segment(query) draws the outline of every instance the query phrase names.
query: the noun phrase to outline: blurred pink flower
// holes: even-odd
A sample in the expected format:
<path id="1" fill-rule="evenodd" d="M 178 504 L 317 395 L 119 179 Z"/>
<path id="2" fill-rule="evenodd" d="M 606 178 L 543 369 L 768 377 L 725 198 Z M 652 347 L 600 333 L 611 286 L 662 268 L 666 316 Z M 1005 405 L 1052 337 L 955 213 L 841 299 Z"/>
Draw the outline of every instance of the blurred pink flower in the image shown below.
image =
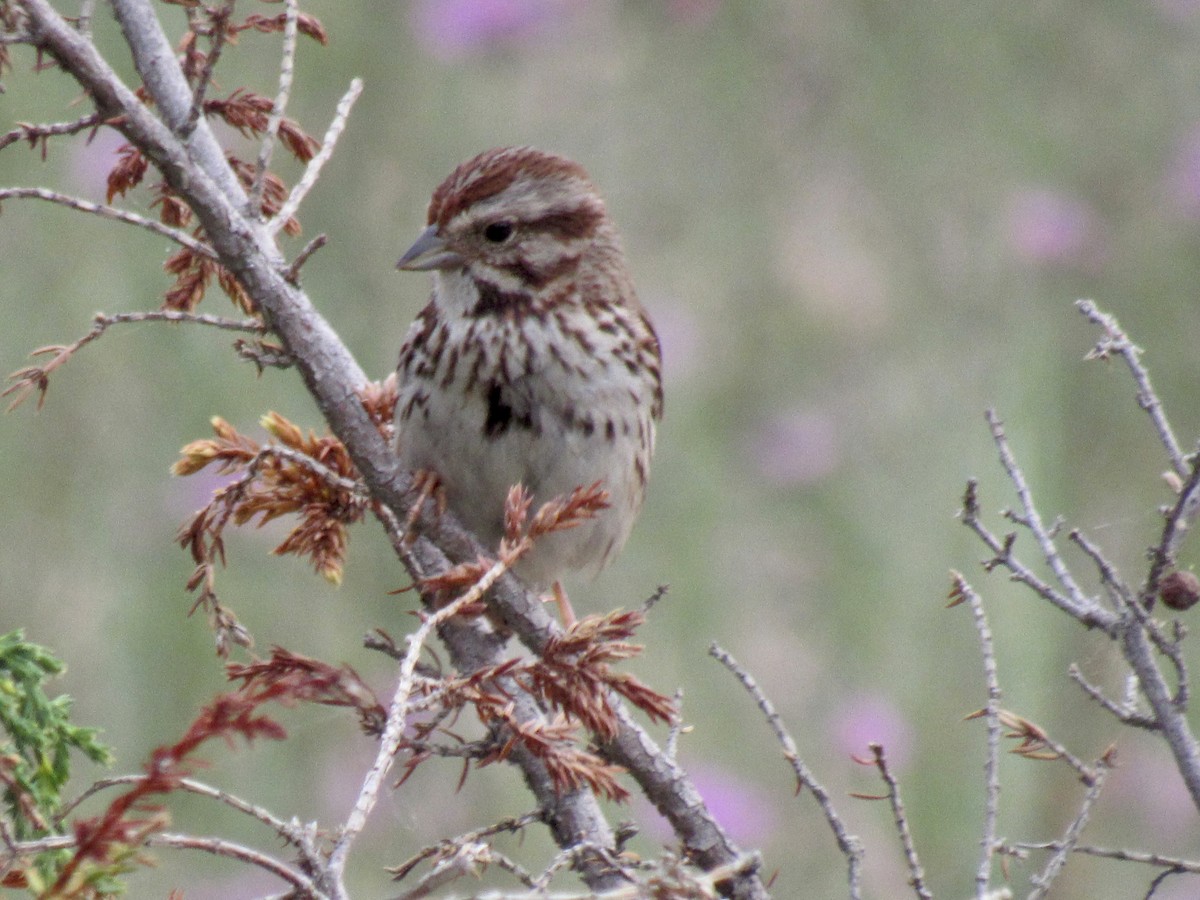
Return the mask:
<path id="1" fill-rule="evenodd" d="M 869 758 L 868 744 L 877 743 L 883 746 L 890 765 L 894 769 L 904 768 L 911 757 L 913 740 L 911 727 L 906 719 L 889 699 L 876 695 L 862 695 L 848 698 L 839 708 L 832 721 L 832 729 L 840 751 L 851 757 Z"/>
<path id="2" fill-rule="evenodd" d="M 1173 23 L 1183 23 L 1196 16 L 1200 11 L 1200 0 L 1155 0 L 1154 5 L 1167 20 Z"/>
<path id="3" fill-rule="evenodd" d="M 70 139 L 70 154 L 69 175 L 73 183 L 70 192 L 98 201 L 104 200 L 107 192 L 107 177 L 117 159 L 117 149 L 126 143 L 125 137 L 112 128 L 101 128 L 89 142 L 86 133 Z"/>
<path id="4" fill-rule="evenodd" d="M 708 355 L 704 346 L 706 339 L 700 321 L 693 311 L 681 303 L 665 300 L 653 300 L 648 304 L 659 339 L 663 356 L 664 379 L 670 384 L 695 372 L 701 365 Z"/>
<path id="5" fill-rule="evenodd" d="M 775 794 L 723 767 L 709 764 L 687 764 L 686 768 L 696 788 L 714 817 L 736 842 L 749 846 L 758 846 L 771 837 L 776 828 L 778 817 L 774 804 Z M 666 842 L 671 836 L 670 826 L 644 801 L 638 802 L 646 807 L 644 820 L 648 833 Z"/>
<path id="6" fill-rule="evenodd" d="M 722 6 L 722 0 L 667 0 L 667 12 L 671 19 L 678 23 L 694 27 L 702 27 L 708 25 Z"/>
<path id="7" fill-rule="evenodd" d="M 754 436 L 751 452 L 760 473 L 768 480 L 786 486 L 809 484 L 832 474 L 842 462 L 842 449 L 838 425 L 832 416 L 820 409 L 796 409 L 782 413 L 765 423 Z"/>
<path id="8" fill-rule="evenodd" d="M 1120 763 L 1110 774 L 1106 790 L 1112 792 L 1112 799 L 1124 806 L 1126 817 L 1137 817 L 1139 831 L 1153 844 L 1165 844 L 1164 849 L 1183 849 L 1194 829 L 1196 811 L 1173 760 L 1164 747 L 1135 746 L 1120 749 Z"/>
<path id="9" fill-rule="evenodd" d="M 1078 267 L 1091 270 L 1102 263 L 1104 254 L 1098 219 L 1092 207 L 1083 200 L 1063 192 L 1050 189 L 1030 189 L 1017 193 L 1011 200 L 1008 217 L 1008 232 L 1010 244 L 1018 256 L 1028 262 L 1040 265 Z"/>
<path id="10" fill-rule="evenodd" d="M 565 7 L 570 5 L 557 0 L 419 0 L 411 6 L 410 20 L 420 43 L 435 57 L 448 61 L 503 44 L 517 43 L 539 33 L 547 23 L 562 15 Z"/>
<path id="11" fill-rule="evenodd" d="M 1179 213 L 1190 219 L 1200 219 L 1200 125 L 1195 125 L 1182 139 L 1177 147 L 1167 175 L 1167 190 Z"/>

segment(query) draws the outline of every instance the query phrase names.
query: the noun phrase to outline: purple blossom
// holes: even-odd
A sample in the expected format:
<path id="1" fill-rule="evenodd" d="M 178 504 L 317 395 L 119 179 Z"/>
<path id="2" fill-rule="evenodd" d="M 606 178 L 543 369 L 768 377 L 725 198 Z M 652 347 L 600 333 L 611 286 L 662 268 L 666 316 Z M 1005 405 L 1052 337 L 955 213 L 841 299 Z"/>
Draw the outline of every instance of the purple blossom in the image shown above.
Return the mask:
<path id="1" fill-rule="evenodd" d="M 1154 0 L 1154 5 L 1163 16 L 1172 23 L 1181 24 L 1187 22 L 1200 12 L 1200 0 Z"/>
<path id="2" fill-rule="evenodd" d="M 420 43 L 434 56 L 444 61 L 451 61 L 498 45 L 518 43 L 541 32 L 548 23 L 562 15 L 567 4 L 553 0 L 419 0 L 411 6 L 410 21 Z"/>
<path id="3" fill-rule="evenodd" d="M 112 128 L 101 128 L 90 141 L 86 139 L 87 134 L 73 138 L 70 143 L 69 176 L 73 182 L 72 191 L 87 198 L 99 201 L 105 198 L 107 191 L 107 178 L 117 159 L 117 149 L 126 143 L 125 137 Z"/>
<path id="4" fill-rule="evenodd" d="M 820 408 L 798 408 L 781 414 L 765 423 L 754 437 L 751 453 L 763 478 L 780 485 L 789 486 L 809 484 L 831 475 L 842 462 L 842 443 L 837 422 L 830 414 Z"/>
<path id="5" fill-rule="evenodd" d="M 668 0 L 666 8 L 668 16 L 677 23 L 695 27 L 703 27 L 709 24 L 718 12 L 722 4 L 722 0 Z"/>
<path id="6" fill-rule="evenodd" d="M 1196 125 L 1183 137 L 1176 149 L 1167 174 L 1167 188 L 1178 211 L 1184 216 L 1190 219 L 1200 219 L 1200 125 Z"/>
<path id="7" fill-rule="evenodd" d="M 1126 808 L 1136 830 L 1151 842 L 1165 844 L 1166 849 L 1174 847 L 1179 838 L 1193 833 L 1196 810 L 1173 760 L 1164 748 L 1136 746 L 1121 749 L 1120 765 L 1109 773 L 1106 791 L 1111 792 L 1113 800 Z"/>
<path id="8" fill-rule="evenodd" d="M 664 376 L 668 383 L 673 383 L 695 372 L 710 355 L 706 347 L 707 337 L 699 320 L 694 311 L 681 303 L 665 299 L 661 301 L 654 300 L 648 304 L 659 339 L 663 356 Z"/>
<path id="9" fill-rule="evenodd" d="M 1091 270 L 1102 263 L 1104 254 L 1098 219 L 1092 207 L 1081 199 L 1057 190 L 1036 188 L 1020 192 L 1011 199 L 1008 217 L 1009 242 L 1017 255 L 1025 261 L 1039 265 L 1077 267 Z"/>
<path id="10" fill-rule="evenodd" d="M 773 794 L 731 770 L 720 766 L 707 764 L 690 764 L 685 767 L 710 812 L 735 841 L 747 846 L 758 846 L 770 839 L 777 828 L 778 817 Z M 660 840 L 669 840 L 672 832 L 668 824 L 644 801 L 638 801 L 646 807 L 642 820 L 647 823 L 647 830 Z"/>
<path id="11" fill-rule="evenodd" d="M 832 723 L 832 730 L 840 751 L 849 756 L 868 757 L 868 744 L 877 743 L 884 747 L 890 765 L 894 770 L 904 767 L 911 757 L 913 740 L 911 727 L 906 719 L 889 699 L 877 695 L 862 695 L 848 698 L 838 709 Z"/>

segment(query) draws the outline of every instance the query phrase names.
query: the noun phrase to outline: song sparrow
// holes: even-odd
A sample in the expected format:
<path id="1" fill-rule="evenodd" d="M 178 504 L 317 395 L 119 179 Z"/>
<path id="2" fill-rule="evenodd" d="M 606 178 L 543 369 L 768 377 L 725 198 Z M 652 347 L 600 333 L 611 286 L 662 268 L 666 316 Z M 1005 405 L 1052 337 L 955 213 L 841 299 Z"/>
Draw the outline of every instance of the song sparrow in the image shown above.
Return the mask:
<path id="1" fill-rule="evenodd" d="M 535 505 L 599 480 L 610 495 L 610 507 L 589 523 L 542 538 L 516 571 L 535 587 L 548 588 L 567 570 L 598 571 L 623 546 L 642 504 L 662 401 L 659 342 L 636 296 L 616 230 L 595 187 L 578 163 L 522 146 L 489 150 L 458 166 L 434 192 L 427 212 L 427 227 L 398 262 L 398 269 L 433 271 L 432 297 L 410 329 L 399 355 L 399 397 L 395 413 L 397 453 L 408 468 L 435 472 L 450 506 L 484 543 L 494 546 L 502 534 L 504 500 L 511 485 L 521 482 L 532 493 Z"/>

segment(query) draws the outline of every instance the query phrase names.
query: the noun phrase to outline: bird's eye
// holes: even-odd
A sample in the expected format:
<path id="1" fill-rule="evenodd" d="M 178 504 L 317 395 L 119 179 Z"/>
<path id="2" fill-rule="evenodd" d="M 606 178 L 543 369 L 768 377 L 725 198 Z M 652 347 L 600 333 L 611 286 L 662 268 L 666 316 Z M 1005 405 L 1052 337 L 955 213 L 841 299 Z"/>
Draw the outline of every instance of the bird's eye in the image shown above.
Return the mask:
<path id="1" fill-rule="evenodd" d="M 514 231 L 514 227 L 511 222 L 503 221 L 489 223 L 484 229 L 483 234 L 486 240 L 493 243 L 499 244 L 507 241 Z"/>

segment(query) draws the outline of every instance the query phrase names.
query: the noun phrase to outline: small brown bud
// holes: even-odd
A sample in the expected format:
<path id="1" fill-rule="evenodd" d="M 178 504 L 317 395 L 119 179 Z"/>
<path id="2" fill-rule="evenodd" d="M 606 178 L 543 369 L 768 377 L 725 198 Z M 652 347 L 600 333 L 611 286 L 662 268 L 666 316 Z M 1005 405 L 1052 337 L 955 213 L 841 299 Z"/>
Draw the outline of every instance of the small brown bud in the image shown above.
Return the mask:
<path id="1" fill-rule="evenodd" d="M 1161 579 L 1159 586 L 1159 595 L 1164 605 L 1175 610 L 1187 610 L 1200 601 L 1200 578 L 1190 571 L 1175 571 L 1168 574 Z"/>

